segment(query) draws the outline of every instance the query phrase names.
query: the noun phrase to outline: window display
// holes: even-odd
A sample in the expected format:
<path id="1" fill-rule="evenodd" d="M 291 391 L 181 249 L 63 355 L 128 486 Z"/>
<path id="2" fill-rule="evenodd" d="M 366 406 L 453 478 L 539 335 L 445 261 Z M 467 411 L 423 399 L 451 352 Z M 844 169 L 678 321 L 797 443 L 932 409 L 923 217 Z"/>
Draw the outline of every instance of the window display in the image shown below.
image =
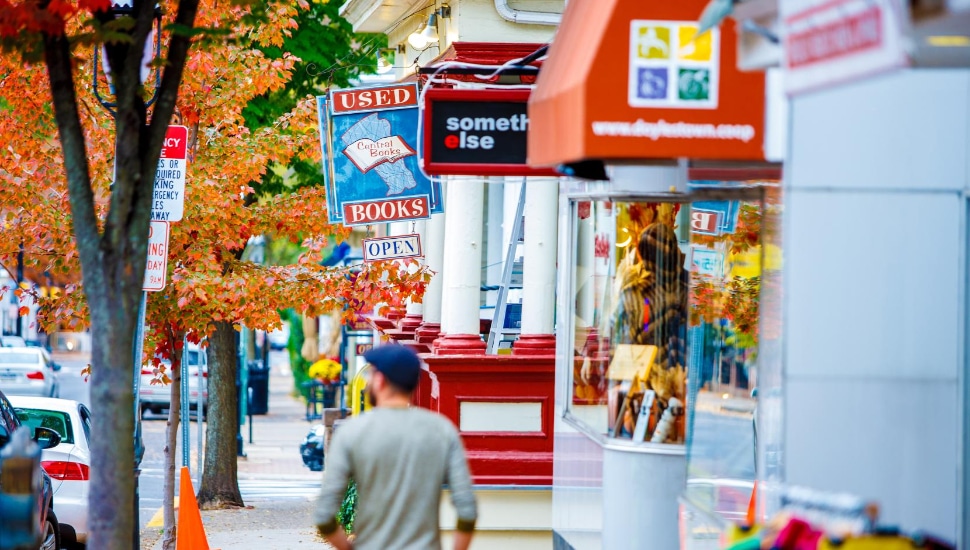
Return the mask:
<path id="1" fill-rule="evenodd" d="M 683 443 L 685 435 L 686 385 L 686 336 L 688 313 L 689 280 L 682 241 L 685 209 L 678 203 L 589 201 L 575 203 L 577 258 L 574 268 L 575 293 L 573 398 L 571 412 L 601 434 L 614 438 L 657 443 Z"/>

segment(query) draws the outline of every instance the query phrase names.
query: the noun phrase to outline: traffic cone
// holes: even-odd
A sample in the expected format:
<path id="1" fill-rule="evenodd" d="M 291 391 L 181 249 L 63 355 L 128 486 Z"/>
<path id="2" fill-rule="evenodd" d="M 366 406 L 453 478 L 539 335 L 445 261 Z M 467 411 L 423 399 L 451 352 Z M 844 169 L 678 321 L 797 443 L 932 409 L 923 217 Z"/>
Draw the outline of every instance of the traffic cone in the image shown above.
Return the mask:
<path id="1" fill-rule="evenodd" d="M 757 505 L 756 507 L 757 495 L 757 481 L 754 481 L 753 487 L 748 506 L 746 514 L 746 522 L 747 526 L 752 526 L 755 524 L 757 517 L 756 513 Z"/>
<path id="2" fill-rule="evenodd" d="M 180 474 L 179 511 L 177 521 L 176 544 L 177 550 L 209 550 L 208 544 L 197 501 L 194 492 L 188 468 L 182 466 Z"/>

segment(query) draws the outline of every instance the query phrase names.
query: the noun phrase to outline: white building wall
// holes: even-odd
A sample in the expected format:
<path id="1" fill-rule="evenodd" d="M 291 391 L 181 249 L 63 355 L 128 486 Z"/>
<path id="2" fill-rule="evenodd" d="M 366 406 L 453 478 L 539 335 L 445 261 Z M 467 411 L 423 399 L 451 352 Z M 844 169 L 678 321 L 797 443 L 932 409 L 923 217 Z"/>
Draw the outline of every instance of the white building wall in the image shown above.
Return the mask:
<path id="1" fill-rule="evenodd" d="M 970 71 L 919 70 L 898 72 L 792 100 L 791 145 L 785 183 L 783 410 L 782 428 L 784 480 L 789 484 L 856 494 L 880 503 L 883 523 L 925 530 L 956 542 L 968 512 L 961 485 L 965 483 L 965 382 L 967 204 L 965 192 L 970 188 L 970 114 Z"/>

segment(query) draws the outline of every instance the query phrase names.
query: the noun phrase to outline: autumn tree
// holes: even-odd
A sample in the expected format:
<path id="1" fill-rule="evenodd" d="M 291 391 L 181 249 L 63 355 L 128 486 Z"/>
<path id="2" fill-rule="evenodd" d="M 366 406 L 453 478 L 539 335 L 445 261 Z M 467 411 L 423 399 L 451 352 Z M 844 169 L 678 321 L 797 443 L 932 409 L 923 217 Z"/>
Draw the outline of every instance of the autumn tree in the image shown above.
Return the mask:
<path id="1" fill-rule="evenodd" d="M 90 511 L 90 543 L 93 548 L 131 548 L 133 529 L 133 500 L 133 396 L 132 391 L 134 330 L 145 267 L 153 179 L 166 129 L 174 111 L 199 0 L 181 0 L 167 7 L 164 18 L 177 32 L 168 33 L 161 79 L 151 118 L 141 80 L 143 48 L 153 26 L 155 1 L 134 0 L 129 13 L 117 19 L 109 12 L 109 0 L 78 0 L 77 4 L 64 0 L 17 0 L 0 3 L 0 35 L 4 49 L 24 54 L 26 62 L 41 60 L 47 71 L 48 93 L 39 88 L 30 89 L 30 95 L 53 107 L 63 165 L 60 178 L 66 177 L 71 220 L 92 330 L 92 359 L 91 398 L 100 410 L 93 420 L 92 456 L 91 501 L 97 503 Z M 80 68 L 77 46 L 102 42 L 113 77 L 114 101 L 114 184 L 108 195 L 106 212 L 100 216 L 78 96 L 76 73 Z M 34 83 L 44 82 L 38 75 Z"/>
<path id="2" fill-rule="evenodd" d="M 171 281 L 165 292 L 153 294 L 149 302 L 150 339 L 145 356 L 169 356 L 177 367 L 182 337 L 211 336 L 214 374 L 210 379 L 210 411 L 226 411 L 210 425 L 206 471 L 217 481 L 207 500 L 236 504 L 238 493 L 235 472 L 235 370 L 234 329 L 240 323 L 268 330 L 279 324 L 278 308 L 295 307 L 309 315 L 339 308 L 353 315 L 345 306 L 389 301 L 389 295 L 420 296 L 428 275 L 397 263 L 368 266 L 356 274 L 321 267 L 316 263 L 326 242 L 342 239 L 346 230 L 327 225 L 323 189 L 306 188 L 296 195 L 257 201 L 249 182 L 261 182 L 268 166 L 294 161 L 319 163 L 313 102 L 290 91 L 290 109 L 261 125 L 246 126 L 240 113 L 248 100 L 281 93 L 293 79 L 294 56 L 262 54 L 252 44 L 277 48 L 293 27 L 292 7 L 285 3 L 261 5 L 270 9 L 257 18 L 241 7 L 206 10 L 198 24 L 217 33 L 192 31 L 184 13 L 166 43 L 170 45 L 152 123 L 135 136 L 123 122 L 131 117 L 148 122 L 143 96 L 131 99 L 125 71 L 113 71 L 118 119 L 106 117 L 79 79 L 72 80 L 77 128 L 61 120 L 69 117 L 52 111 L 44 88 L 59 86 L 92 61 L 89 48 L 67 49 L 69 71 L 54 62 L 47 74 L 39 67 L 6 55 L 0 61 L 0 135 L 7 137 L 9 156 L 0 154 L 0 193 L 4 226 L 0 261 L 7 263 L 23 242 L 29 266 L 57 275 L 84 274 L 83 286 L 69 285 L 61 295 L 44 299 L 44 320 L 50 327 L 62 323 L 84 326 L 90 320 L 94 337 L 92 397 L 98 408 L 94 454 L 93 480 L 101 480 L 103 506 L 92 507 L 92 540 L 106 548 L 123 547 L 133 527 L 130 515 L 132 447 L 131 353 L 135 312 L 145 260 L 144 240 L 135 239 L 136 221 L 147 220 L 145 205 L 158 155 L 147 155 L 172 77 L 171 62 L 184 63 L 189 72 L 176 108 L 181 121 L 190 126 L 193 146 L 185 219 L 174 225 L 170 249 Z M 92 6 L 84 6 L 97 16 L 83 28 L 78 20 L 84 12 L 66 11 L 55 30 L 39 5 L 27 4 L 0 13 L 5 45 L 29 57 L 52 51 L 49 43 L 92 45 L 107 40 L 108 59 L 126 59 L 136 53 L 144 7 L 135 6 L 131 17 L 111 22 Z M 307 253 L 296 266 L 262 267 L 238 260 L 250 236 L 269 234 L 306 245 Z M 15 36 L 4 24 L 27 13 L 42 22 Z M 189 35 L 221 46 L 187 52 Z M 119 142 L 118 175 L 110 186 L 114 141 Z M 169 418 L 172 435 L 180 419 Z M 77 240 L 62 228 L 73 225 Z M 162 381 L 175 373 L 157 371 Z M 264 24 L 240 32 L 255 20 Z M 66 160 L 54 162 L 62 149 Z M 181 56 L 170 53 L 183 47 Z"/>

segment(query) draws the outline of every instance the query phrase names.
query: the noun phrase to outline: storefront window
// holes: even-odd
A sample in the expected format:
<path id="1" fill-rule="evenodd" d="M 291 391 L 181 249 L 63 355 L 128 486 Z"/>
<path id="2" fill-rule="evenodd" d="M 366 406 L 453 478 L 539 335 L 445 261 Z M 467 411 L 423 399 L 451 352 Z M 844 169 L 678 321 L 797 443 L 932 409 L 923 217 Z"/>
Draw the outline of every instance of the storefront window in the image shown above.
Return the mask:
<path id="1" fill-rule="evenodd" d="M 573 256 L 571 281 L 573 366 L 570 387 L 569 417 L 578 425 L 611 441 L 624 440 L 634 443 L 688 444 L 689 478 L 731 480 L 725 489 L 703 484 L 703 492 L 747 506 L 755 475 L 755 417 L 760 305 L 763 264 L 773 267 L 781 261 L 778 246 L 761 246 L 764 214 L 764 185 L 710 183 L 693 183 L 689 202 L 575 200 L 571 203 Z"/>
<path id="2" fill-rule="evenodd" d="M 574 202 L 574 235 L 577 246 L 573 268 L 574 294 L 573 344 L 574 360 L 571 414 L 591 429 L 610 438 L 657 443 L 683 443 L 686 436 L 686 340 L 688 320 L 689 280 L 686 254 L 687 205 L 670 202 L 617 202 L 601 200 Z"/>

